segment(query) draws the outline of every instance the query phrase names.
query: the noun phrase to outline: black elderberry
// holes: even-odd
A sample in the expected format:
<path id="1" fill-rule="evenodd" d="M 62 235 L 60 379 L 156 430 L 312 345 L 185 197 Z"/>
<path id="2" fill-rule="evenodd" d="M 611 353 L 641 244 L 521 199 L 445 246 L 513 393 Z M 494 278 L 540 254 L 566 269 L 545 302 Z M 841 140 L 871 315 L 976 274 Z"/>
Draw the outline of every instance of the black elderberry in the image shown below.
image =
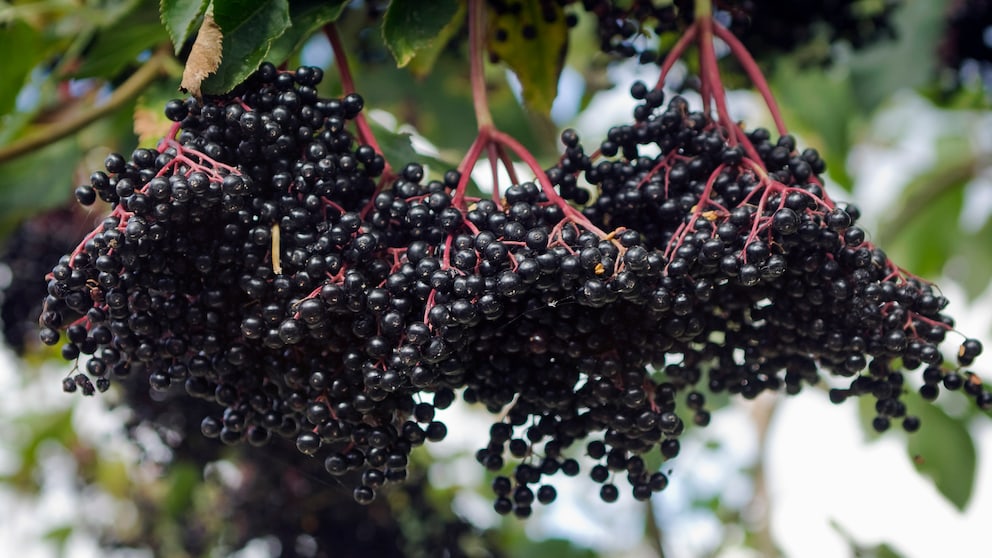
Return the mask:
<path id="1" fill-rule="evenodd" d="M 604 484 L 600 490 L 600 497 L 604 502 L 611 503 L 616 501 L 619 497 L 619 491 L 615 484 Z"/>

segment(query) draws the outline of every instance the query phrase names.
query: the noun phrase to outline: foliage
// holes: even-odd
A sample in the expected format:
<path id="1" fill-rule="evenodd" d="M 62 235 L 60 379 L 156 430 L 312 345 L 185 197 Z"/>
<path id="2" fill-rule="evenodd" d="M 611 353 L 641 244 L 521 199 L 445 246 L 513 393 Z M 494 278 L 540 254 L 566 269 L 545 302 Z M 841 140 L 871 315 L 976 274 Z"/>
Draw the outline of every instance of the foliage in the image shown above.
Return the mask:
<path id="1" fill-rule="evenodd" d="M 420 161 L 436 174 L 457 162 L 477 133 L 467 58 L 466 2 L 362 2 L 203 0 L 108 0 L 71 3 L 31 2 L 0 4 L 0 52 L 15 53 L 0 69 L 0 236 L 9 237 L 24 220 L 72 202 L 74 185 L 84 183 L 109 150 L 127 152 L 164 134 L 160 106 L 177 92 L 184 71 L 201 70 L 184 83 L 192 93 L 225 93 L 236 87 L 265 60 L 292 65 L 318 58 L 328 74 L 320 93 L 337 96 L 357 84 L 369 108 L 387 111 L 437 148 L 438 152 L 416 151 L 407 127 L 397 132 L 372 119 L 371 130 L 388 161 Z M 899 93 L 914 88 L 929 96 L 948 120 L 987 118 L 991 98 L 981 83 L 961 81 L 951 93 L 935 86 L 942 72 L 939 56 L 944 17 L 952 1 L 907 2 L 893 13 L 897 38 L 856 51 L 842 44 L 831 47 L 847 54 L 826 67 L 802 65 L 809 58 L 799 52 L 771 53 L 762 59 L 785 116 L 803 143 L 819 149 L 827 163 L 829 178 L 851 193 L 859 183 L 858 170 L 847 164 L 852 151 L 870 141 L 872 122 L 890 108 Z M 82 483 L 136 503 L 142 514 L 140 529 L 132 533 L 97 532 L 108 546 L 148 546 L 168 556 L 191 552 L 168 541 L 201 521 L 200 548 L 234 550 L 248 543 L 254 534 L 218 521 L 216 510 L 236 515 L 238 493 L 204 472 L 206 466 L 226 459 L 244 471 L 261 470 L 308 477 L 298 463 L 273 465 L 245 450 L 189 449 L 199 427 L 184 429 L 162 476 L 146 486 L 138 477 L 149 472 L 127 466 L 80 440 L 70 410 L 41 410 L 14 417 L 23 436 L 10 440 L 20 459 L 19 468 L 0 479 L 6 486 L 29 493 L 36 491 L 40 447 L 53 442 L 80 459 Z M 985 214 L 976 225 L 963 223 L 973 182 L 989 168 L 989 147 L 951 129 L 928 139 L 932 160 L 911 170 L 893 210 L 885 213 L 875 240 L 911 272 L 932 279 L 946 273 L 962 284 L 973 301 L 985 292 L 992 276 L 992 256 L 984 248 L 992 238 L 992 221 Z M 604 68 L 617 60 L 602 53 L 575 54 L 596 41 L 594 17 L 582 11 L 579 25 L 568 27 L 566 13 L 580 13 L 578 6 L 554 7 L 554 17 L 545 17 L 538 2 L 528 2 L 520 14 L 492 9 L 486 35 L 492 61 L 486 69 L 487 109 L 501 130 L 520 141 L 548 166 L 558 158 L 549 112 L 559 93 L 563 70 L 582 76 L 587 94 L 602 88 Z M 380 522 L 384 535 L 414 542 L 454 524 L 465 534 L 458 547 L 470 555 L 526 555 L 587 556 L 592 552 L 561 540 L 531 540 L 518 524 L 493 533 L 446 514 L 451 495 L 421 483 L 370 510 L 348 506 L 352 519 L 373 521 L 374 513 L 405 517 L 405 523 Z M 977 459 L 971 425 L 984 415 L 959 413 L 915 399 L 908 404 L 930 427 L 908 436 L 907 457 L 957 509 L 966 509 L 973 492 Z M 320 58 L 330 24 L 344 45 L 355 83 L 335 72 L 339 65 Z M 121 393 L 127 406 L 162 409 L 162 401 L 143 401 L 146 393 L 132 385 Z M 205 21 L 215 21 L 222 41 L 211 48 L 198 42 Z M 670 49 L 671 37 L 645 29 L 642 37 Z M 49 538 L 64 545 L 75 525 L 53 530 Z M 138 417 L 131 428 L 158 424 L 159 416 Z M 862 555 L 895 556 L 884 543 Z M 520 88 L 519 103 L 508 81 L 510 73 Z M 435 522 L 410 520 L 416 514 L 442 518 Z M 523 37 L 524 26 L 533 28 L 537 40 Z M 739 511 L 720 511 L 737 522 Z M 280 486 L 260 485 L 259 490 L 282 490 Z M 176 432 L 160 428 L 162 440 Z"/>

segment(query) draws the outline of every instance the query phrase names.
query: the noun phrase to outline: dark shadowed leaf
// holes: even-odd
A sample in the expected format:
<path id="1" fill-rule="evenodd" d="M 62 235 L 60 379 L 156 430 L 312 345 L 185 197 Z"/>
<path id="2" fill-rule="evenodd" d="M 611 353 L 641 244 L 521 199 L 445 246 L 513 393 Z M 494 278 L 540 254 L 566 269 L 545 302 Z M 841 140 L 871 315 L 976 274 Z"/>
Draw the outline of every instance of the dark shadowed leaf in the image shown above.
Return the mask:
<path id="1" fill-rule="evenodd" d="M 413 0 L 393 0 L 389 5 L 384 18 L 382 29 L 383 36 L 399 67 L 406 66 L 420 50 L 442 40 L 441 33 L 452 21 L 455 16 L 460 13 L 459 7 L 461 3 L 456 0 L 440 0 L 429 2 Z"/>
<path id="2" fill-rule="evenodd" d="M 422 78 L 431 72 L 438 58 L 448 43 L 459 31 L 465 23 L 465 14 L 467 10 L 464 3 L 459 3 L 458 11 L 451 19 L 439 32 L 436 38 L 428 45 L 418 50 L 407 66 L 414 75 Z"/>
<path id="3" fill-rule="evenodd" d="M 945 31 L 947 6 L 945 2 L 929 1 L 910 1 L 901 3 L 893 18 L 897 33 L 901 40 L 883 41 L 871 47 L 858 52 L 851 60 L 851 80 L 859 107 L 866 114 L 874 110 L 894 92 L 900 89 L 918 87 L 928 82 L 935 74 L 939 46 Z"/>
<path id="4" fill-rule="evenodd" d="M 327 24 L 336 21 L 347 5 L 347 0 L 322 1 L 318 0 L 294 0 L 290 5 L 290 12 L 291 26 L 273 42 L 267 58 L 271 62 L 278 64 L 286 60 L 303 45 L 310 36 Z"/>

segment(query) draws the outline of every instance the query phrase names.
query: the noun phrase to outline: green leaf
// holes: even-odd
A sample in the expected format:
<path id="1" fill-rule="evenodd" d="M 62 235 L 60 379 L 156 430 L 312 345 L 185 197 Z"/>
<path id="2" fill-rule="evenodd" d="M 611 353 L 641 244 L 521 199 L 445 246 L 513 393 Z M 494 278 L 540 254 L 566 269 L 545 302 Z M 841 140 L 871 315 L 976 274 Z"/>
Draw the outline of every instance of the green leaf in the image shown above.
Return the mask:
<path id="1" fill-rule="evenodd" d="M 888 544 L 884 543 L 872 546 L 865 546 L 859 543 L 835 520 L 831 519 L 830 525 L 846 542 L 850 548 L 852 556 L 860 558 L 902 558 L 902 555 Z"/>
<path id="2" fill-rule="evenodd" d="M 334 0 L 330 1 L 314 0 L 294 0 L 290 5 L 290 14 L 291 26 L 277 39 L 273 42 L 267 58 L 272 62 L 276 64 L 282 63 L 294 53 L 299 50 L 310 36 L 325 25 L 337 20 L 348 4 L 348 0 Z"/>
<path id="3" fill-rule="evenodd" d="M 22 427 L 23 435 L 12 444 L 20 462 L 15 470 L 0 477 L 0 481 L 21 492 L 33 492 L 39 489 L 36 472 L 41 460 L 40 450 L 45 442 L 53 441 L 67 448 L 77 439 L 72 424 L 72 409 L 64 409 L 47 413 L 35 413 L 19 416 L 14 419 L 16 426 Z"/>
<path id="4" fill-rule="evenodd" d="M 868 396 L 856 396 L 858 408 L 859 422 L 865 435 L 867 441 L 878 441 L 883 435 L 875 430 L 872 424 L 873 420 L 877 417 L 878 413 L 875 409 L 875 398 Z"/>
<path id="5" fill-rule="evenodd" d="M 467 9 L 465 3 L 459 3 L 458 11 L 440 31 L 437 36 L 429 45 L 418 50 L 407 66 L 411 73 L 420 78 L 427 76 L 432 70 L 438 58 L 451 40 L 461 29 L 465 22 L 465 16 Z"/>
<path id="6" fill-rule="evenodd" d="M 167 39 L 167 34 L 155 13 L 138 3 L 131 10 L 115 21 L 99 29 L 82 58 L 82 64 L 73 72 L 76 77 L 98 77 L 110 79 L 115 78 L 130 65 L 138 64 L 139 55 L 150 50 Z"/>
<path id="7" fill-rule="evenodd" d="M 213 4 L 213 13 L 215 21 L 223 33 L 223 52 L 220 67 L 202 82 L 203 93 L 216 94 L 226 93 L 242 82 L 255 70 L 266 57 L 273 42 L 287 30 L 290 24 L 288 0 L 266 0 L 258 2 L 250 0 L 215 0 Z"/>
<path id="8" fill-rule="evenodd" d="M 557 95 L 559 78 L 563 68 L 568 42 L 568 28 L 560 6 L 556 3 L 526 2 L 521 4 L 522 9 L 516 13 L 506 12 L 502 14 L 490 9 L 487 15 L 489 19 L 489 50 L 505 62 L 516 75 L 521 84 L 524 103 L 537 114 L 548 114 Z M 543 17 L 543 5 L 555 11 L 555 19 L 549 22 Z"/>
<path id="9" fill-rule="evenodd" d="M 785 58 L 778 61 L 772 79 L 773 87 L 791 131 L 797 132 L 819 150 L 827 165 L 827 173 L 849 192 L 853 186 L 853 180 L 846 172 L 846 161 L 851 145 L 852 127 L 849 115 L 856 113 L 856 103 L 847 71 L 843 68 L 835 68 L 830 71 L 816 70 L 803 70 L 792 60 Z"/>
<path id="10" fill-rule="evenodd" d="M 82 155 L 77 139 L 71 137 L 21 157 L 0 166 L 0 230 L 8 230 L 23 217 L 67 203 L 72 199 L 73 186 L 72 181 L 73 172 Z"/>
<path id="11" fill-rule="evenodd" d="M 579 547 L 567 539 L 549 539 L 534 541 L 522 536 L 519 540 L 514 540 L 508 549 L 510 555 L 520 558 L 544 558 L 548 557 L 563 558 L 593 558 L 598 555 L 591 549 Z"/>
<path id="12" fill-rule="evenodd" d="M 887 215 L 885 221 L 876 232 L 874 240 L 877 245 L 888 252 L 894 261 L 911 273 L 926 277 L 935 277 L 940 274 L 949 258 L 959 252 L 961 242 L 956 228 L 949 230 L 947 226 L 957 224 L 964 205 L 964 187 L 974 172 L 973 152 L 966 138 L 949 134 L 935 142 L 937 152 L 934 165 L 919 174 L 908 183 L 901 198 L 902 204 Z"/>
<path id="13" fill-rule="evenodd" d="M 32 69 L 39 61 L 41 42 L 40 34 L 33 28 L 21 20 L 16 20 L 0 30 L 0 52 L 9 53 L 17 52 L 18 56 L 5 56 L 4 61 L 0 66 L 0 81 L 3 85 L 0 89 L 0 115 L 9 113 L 14 109 L 17 96 L 26 82 Z"/>
<path id="14" fill-rule="evenodd" d="M 460 12 L 459 7 L 461 3 L 456 0 L 440 0 L 429 2 L 414 0 L 391 0 L 385 14 L 382 29 L 384 40 L 397 62 L 397 67 L 403 67 L 409 64 L 419 50 L 440 41 L 441 32 L 450 24 L 455 16 Z"/>
<path id="15" fill-rule="evenodd" d="M 208 4 L 208 0 L 160 0 L 160 20 L 165 26 L 174 46 L 174 50 L 176 54 L 180 52 L 186 42 L 197 28 L 197 22 L 206 10 Z"/>
<path id="16" fill-rule="evenodd" d="M 961 238 L 957 245 L 961 251 L 959 261 L 962 265 L 949 266 L 948 275 L 962 284 L 969 299 L 973 300 L 986 291 L 992 282 L 992 260 L 988 253 L 988 247 L 992 245 L 992 219 L 989 219 L 979 231 L 964 238 Z"/>
<path id="17" fill-rule="evenodd" d="M 918 87 L 930 81 L 935 74 L 940 41 L 944 38 L 946 23 L 946 2 L 928 1 L 902 2 L 892 18 L 896 30 L 897 40 L 882 42 L 861 51 L 851 58 L 851 82 L 856 93 L 856 101 L 865 114 L 870 113 L 894 92 L 901 89 Z"/>
<path id="18" fill-rule="evenodd" d="M 412 146 L 412 135 L 404 132 L 393 132 L 385 128 L 373 120 L 369 119 L 370 127 L 383 153 L 383 157 L 398 171 L 407 163 L 416 162 L 431 167 L 431 171 L 439 175 L 450 169 L 454 168 L 458 165 L 437 158 L 417 153 Z"/>
<path id="19" fill-rule="evenodd" d="M 932 479 L 939 492 L 958 509 L 963 511 L 971 497 L 976 475 L 976 449 L 972 438 L 967 428 L 967 420 L 950 416 L 938 406 L 924 401 L 916 393 L 910 393 L 905 397 L 908 413 L 920 417 L 922 426 L 918 432 L 909 435 L 908 454 L 917 470 L 922 474 Z"/>
<path id="20" fill-rule="evenodd" d="M 173 517 L 184 516 L 188 511 L 193 500 L 194 491 L 200 483 L 202 478 L 201 469 L 187 462 L 172 465 L 168 478 L 169 486 L 168 492 L 163 503 L 163 507 L 168 516 Z"/>
<path id="21" fill-rule="evenodd" d="M 65 555 L 68 541 L 74 530 L 73 525 L 64 525 L 66 526 L 57 527 L 50 529 L 42 535 L 43 540 L 48 541 L 54 544 L 57 550 L 59 556 Z"/>

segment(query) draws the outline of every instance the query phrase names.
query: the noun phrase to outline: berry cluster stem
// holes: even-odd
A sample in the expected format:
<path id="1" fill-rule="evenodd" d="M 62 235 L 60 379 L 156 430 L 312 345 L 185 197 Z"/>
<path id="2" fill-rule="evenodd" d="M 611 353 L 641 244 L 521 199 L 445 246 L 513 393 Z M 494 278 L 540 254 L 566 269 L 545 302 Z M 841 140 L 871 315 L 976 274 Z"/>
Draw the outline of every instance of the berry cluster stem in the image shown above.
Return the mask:
<path id="1" fill-rule="evenodd" d="M 341 81 L 344 96 L 356 92 L 346 53 L 335 25 L 331 23 L 324 27 L 324 32 L 331 45 Z M 377 154 L 384 155 L 369 125 L 364 113 L 359 113 L 354 119 L 357 127 L 359 140 L 373 148 Z M 392 176 L 392 171 L 387 160 L 383 176 Z"/>
<path id="2" fill-rule="evenodd" d="M 470 0 L 468 4 L 470 79 L 475 115 L 480 132 L 484 129 L 494 126 L 493 119 L 488 106 L 483 57 L 485 52 L 485 0 Z"/>

